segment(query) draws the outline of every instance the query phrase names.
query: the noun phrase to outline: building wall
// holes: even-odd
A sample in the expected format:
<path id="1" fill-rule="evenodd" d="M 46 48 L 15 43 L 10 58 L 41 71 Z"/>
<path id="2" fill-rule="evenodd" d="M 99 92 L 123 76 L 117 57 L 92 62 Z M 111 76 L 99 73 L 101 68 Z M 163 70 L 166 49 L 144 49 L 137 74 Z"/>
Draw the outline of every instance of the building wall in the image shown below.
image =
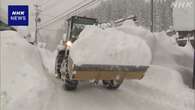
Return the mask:
<path id="1" fill-rule="evenodd" d="M 177 0 L 173 3 L 172 7 L 173 5 L 173 21 L 174 29 L 177 31 L 190 31 L 195 30 L 195 0 Z"/>

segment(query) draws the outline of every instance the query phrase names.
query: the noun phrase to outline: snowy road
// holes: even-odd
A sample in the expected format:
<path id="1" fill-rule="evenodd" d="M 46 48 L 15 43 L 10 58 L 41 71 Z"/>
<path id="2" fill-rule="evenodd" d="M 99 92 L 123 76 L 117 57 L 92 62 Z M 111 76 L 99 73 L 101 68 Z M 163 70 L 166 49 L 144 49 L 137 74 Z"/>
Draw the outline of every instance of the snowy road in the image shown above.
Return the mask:
<path id="1" fill-rule="evenodd" d="M 81 83 L 76 91 L 64 91 L 63 86 L 63 82 L 54 78 L 51 74 L 51 76 L 46 73 L 47 74 L 45 74 L 49 81 L 51 85 L 49 86 L 52 87 L 46 91 L 48 92 L 46 92 L 49 96 L 49 98 L 45 99 L 39 98 L 42 100 L 40 104 L 45 106 L 39 110 L 62 110 L 66 109 L 75 110 L 79 109 L 80 110 L 86 110 L 90 109 L 97 110 L 120 110 L 121 108 L 124 110 L 134 109 L 135 110 L 144 110 L 148 109 L 153 110 L 185 110 L 183 109 L 190 110 L 193 106 L 193 100 L 189 101 L 189 100 L 184 98 L 184 96 L 178 94 L 170 93 L 171 94 L 162 92 L 162 90 L 158 89 L 160 87 L 158 87 L 151 89 L 151 86 L 155 87 L 160 85 L 154 85 L 154 84 L 159 82 L 155 82 L 156 79 L 153 79 L 153 84 L 151 78 L 151 85 L 143 85 L 144 80 L 142 81 L 125 81 L 125 83 L 121 86 L 119 90 L 114 91 L 108 90 L 104 88 L 100 85 L 96 86 L 97 87 L 91 85 L 87 82 L 81 82 Z M 160 71 L 164 72 L 167 71 L 165 68 L 159 67 L 151 67 L 148 74 L 145 79 L 146 80 L 156 73 L 152 73 L 151 71 L 155 72 Z M 168 74 L 165 74 L 164 78 L 169 77 Z M 163 86 L 162 87 L 168 86 L 167 84 Z M 159 75 L 161 74 L 160 72 Z"/>
<path id="2" fill-rule="evenodd" d="M 77 110 L 121 110 L 188 110 L 194 110 L 194 90 L 190 89 L 188 84 L 184 82 L 184 79 L 179 70 L 166 66 L 162 66 L 152 65 L 146 73 L 145 77 L 141 80 L 133 80 L 125 81 L 119 89 L 114 91 L 105 89 L 100 85 L 97 86 L 91 85 L 87 82 L 81 82 L 78 87 L 77 91 L 64 91 L 63 86 L 63 82 L 57 79 L 50 72 L 49 74 L 43 64 L 40 52 L 37 48 L 29 44 L 22 38 L 17 33 L 8 31 L 1 33 L 2 37 L 1 58 L 1 65 L 1 69 L 1 85 L 2 89 L 1 98 L 3 106 L 9 110 Z M 159 64 L 160 60 L 158 57 L 159 51 L 156 51 L 156 64 Z M 172 65 L 176 62 L 171 61 Z M 192 70 L 189 70 L 190 75 Z M 170 63 L 170 61 L 166 60 L 167 62 Z M 171 53 L 169 56 L 173 56 Z M 165 61 L 162 63 L 165 64 Z M 186 56 L 182 57 L 185 58 Z"/>

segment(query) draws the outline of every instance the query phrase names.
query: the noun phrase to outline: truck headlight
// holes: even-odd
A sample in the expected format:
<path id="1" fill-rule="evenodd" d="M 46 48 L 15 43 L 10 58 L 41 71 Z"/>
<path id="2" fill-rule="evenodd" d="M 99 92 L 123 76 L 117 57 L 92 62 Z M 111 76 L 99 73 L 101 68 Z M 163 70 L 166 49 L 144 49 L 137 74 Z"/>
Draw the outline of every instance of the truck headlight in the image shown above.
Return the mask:
<path id="1" fill-rule="evenodd" d="M 72 47 L 72 42 L 71 41 L 67 41 L 66 44 L 67 47 Z"/>

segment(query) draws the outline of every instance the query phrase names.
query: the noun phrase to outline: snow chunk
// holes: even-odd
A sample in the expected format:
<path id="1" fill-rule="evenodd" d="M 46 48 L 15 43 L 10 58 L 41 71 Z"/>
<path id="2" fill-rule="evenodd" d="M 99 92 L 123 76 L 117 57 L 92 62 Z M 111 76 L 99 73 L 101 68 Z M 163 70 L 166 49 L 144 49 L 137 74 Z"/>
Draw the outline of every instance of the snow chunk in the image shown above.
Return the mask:
<path id="1" fill-rule="evenodd" d="M 74 63 L 79 65 L 82 64 L 102 64 L 123 65 L 149 65 L 151 62 L 152 57 L 150 48 L 149 47 L 145 41 L 136 36 L 132 35 L 125 34 L 125 33 L 113 28 L 109 28 L 104 30 L 95 26 L 90 26 L 90 28 L 86 28 L 80 35 L 78 40 L 74 43 L 72 48 L 71 49 L 70 53 Z"/>

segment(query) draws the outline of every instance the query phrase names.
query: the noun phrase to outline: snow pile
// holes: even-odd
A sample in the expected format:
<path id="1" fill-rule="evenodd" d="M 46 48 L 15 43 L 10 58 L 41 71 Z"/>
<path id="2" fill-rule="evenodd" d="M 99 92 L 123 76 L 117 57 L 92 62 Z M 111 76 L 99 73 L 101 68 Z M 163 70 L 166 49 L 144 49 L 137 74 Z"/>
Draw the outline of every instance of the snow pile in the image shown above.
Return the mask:
<path id="1" fill-rule="evenodd" d="M 156 39 L 154 38 L 155 36 L 148 30 L 147 30 L 141 26 L 137 26 L 134 22 L 135 21 L 129 20 L 125 21 L 122 25 L 122 26 L 116 28 L 119 30 L 126 33 L 127 34 L 134 35 L 143 39 L 150 47 L 153 52 L 153 50 L 154 46 L 155 48 Z"/>
<path id="2" fill-rule="evenodd" d="M 151 62 L 151 51 L 149 47 L 144 40 L 140 39 L 140 38 L 133 35 L 129 35 L 117 30 L 118 29 L 112 28 L 111 28 L 103 30 L 102 29 L 95 26 L 91 26 L 87 28 L 80 34 L 80 35 L 78 40 L 73 44 L 73 46 L 70 51 L 72 59 L 73 59 L 74 63 L 79 65 L 82 64 L 103 64 L 124 65 L 149 65 Z"/>
<path id="3" fill-rule="evenodd" d="M 57 52 L 56 51 L 52 52 L 49 50 L 48 49 L 39 47 L 40 48 L 38 48 L 41 55 L 42 60 L 43 64 L 43 65 L 48 72 L 51 73 L 55 73 L 55 61 L 57 54 Z"/>
<path id="4" fill-rule="evenodd" d="M 165 32 L 157 33 L 153 34 L 148 30 L 140 26 L 136 26 L 133 21 L 129 20 L 125 22 L 124 23 L 122 26 L 116 28 L 119 30 L 128 34 L 137 36 L 147 42 L 147 43 L 150 47 L 152 51 L 152 64 L 164 66 L 168 67 L 183 66 L 193 69 L 192 67 L 193 65 L 193 48 L 189 42 L 185 47 L 179 47 L 174 39 L 168 36 L 167 36 Z"/>
<path id="5" fill-rule="evenodd" d="M 153 64 L 161 65 L 172 68 L 177 69 L 174 67 L 182 67 L 190 69 L 191 72 L 193 68 L 193 50 L 191 46 L 188 46 L 192 44 L 188 44 L 184 47 L 180 47 L 171 42 L 170 38 L 164 33 L 159 33 L 154 36 L 156 36 L 156 40 L 155 51 L 153 51 Z"/>
<path id="6" fill-rule="evenodd" d="M 48 90 L 52 85 L 52 84 L 48 82 L 48 80 L 43 73 L 45 73 L 44 69 L 42 67 L 41 60 L 38 49 L 31 45 L 16 32 L 10 31 L 2 31 L 4 32 L 0 32 L 1 38 L 1 92 L 1 99 L 3 104 L 6 109 L 11 110 L 17 109 L 24 110 L 37 110 L 43 107 L 44 105 L 45 104 L 41 104 L 44 98 L 46 100 L 49 96 L 49 94 L 44 94 L 43 91 L 48 91 Z"/>
<path id="7" fill-rule="evenodd" d="M 190 42 L 187 43 L 185 47 L 179 47 L 174 40 L 174 39 L 167 36 L 165 32 L 157 33 L 153 34 L 147 30 L 140 26 L 136 26 L 135 24 L 130 21 L 127 21 L 121 26 L 116 29 L 118 29 L 128 34 L 133 34 L 140 37 L 148 43 L 152 51 L 152 65 L 154 65 L 165 69 L 161 71 L 169 71 L 169 73 L 167 74 L 165 73 L 160 76 L 159 77 L 163 79 L 166 85 L 170 81 L 175 81 L 175 83 L 171 84 L 171 82 L 170 82 L 169 86 L 171 86 L 169 91 L 171 91 L 176 90 L 172 88 L 185 88 L 184 85 L 187 87 L 187 86 L 191 86 L 192 75 L 193 67 L 193 52 L 194 50 Z M 159 73 L 161 74 L 161 72 L 159 72 L 151 75 L 153 75 L 153 77 Z M 167 76 L 169 76 L 169 78 L 172 78 L 172 80 L 168 80 L 168 78 Z M 163 75 L 164 77 L 164 78 L 162 77 Z M 145 84 L 147 84 L 146 81 Z M 147 73 L 150 74 L 152 73 Z M 170 74 L 173 73 L 172 75 Z"/>
<path id="8" fill-rule="evenodd" d="M 134 82 L 136 86 L 140 85 L 144 88 L 149 88 L 153 93 L 151 96 L 147 95 L 142 96 L 146 98 L 147 98 L 163 105 L 169 106 L 174 108 L 178 110 L 182 110 L 186 109 L 193 110 L 195 106 L 194 103 L 195 102 L 194 97 L 194 90 L 190 89 L 189 86 L 190 88 L 192 84 L 193 68 L 193 54 L 194 50 L 190 42 L 187 43 L 185 47 L 179 47 L 176 42 L 175 38 L 171 38 L 167 36 L 165 32 L 157 33 L 153 34 L 147 30 L 140 26 L 136 26 L 132 21 L 127 21 L 121 26 L 117 28 L 117 29 L 126 33 L 132 35 L 132 34 L 139 37 L 147 42 L 150 47 L 152 51 L 152 63 L 143 80 L 139 81 L 134 81 Z M 150 91 L 146 91 L 144 92 L 148 92 Z M 157 98 L 154 97 L 159 97 Z"/>

